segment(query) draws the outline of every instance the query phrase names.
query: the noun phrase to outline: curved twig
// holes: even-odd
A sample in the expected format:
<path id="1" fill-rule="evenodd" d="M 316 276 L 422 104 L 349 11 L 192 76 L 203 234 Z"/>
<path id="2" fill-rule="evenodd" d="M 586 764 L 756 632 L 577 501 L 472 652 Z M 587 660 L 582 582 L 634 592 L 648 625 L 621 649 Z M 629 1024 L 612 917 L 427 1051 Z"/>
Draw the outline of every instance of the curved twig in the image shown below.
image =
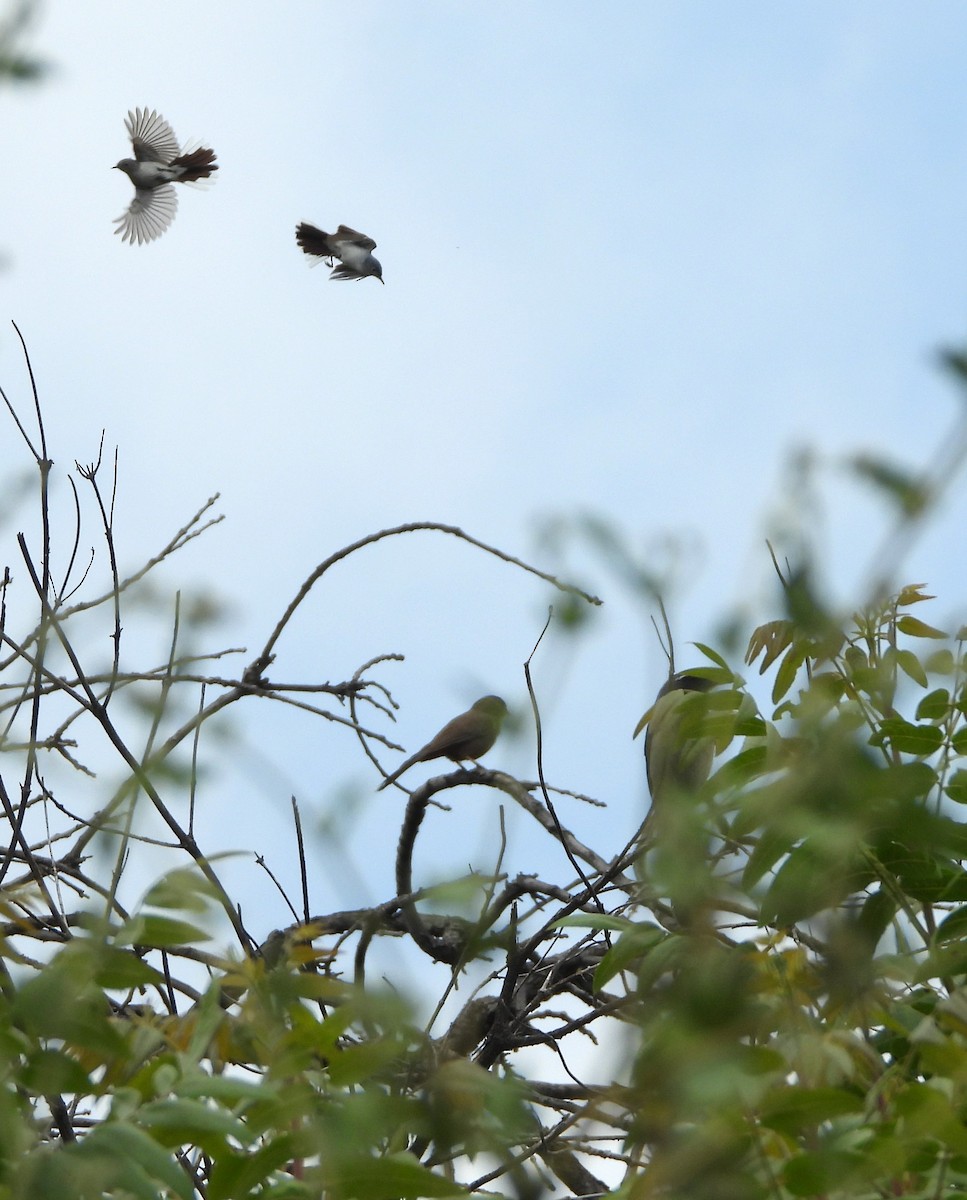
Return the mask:
<path id="1" fill-rule="evenodd" d="M 289 621 L 315 584 L 332 566 L 359 550 L 386 538 L 412 532 L 434 531 L 448 534 L 464 541 L 502 560 L 542 579 L 561 591 L 581 598 L 593 605 L 603 604 L 600 599 L 575 586 L 561 582 L 555 577 L 466 533 L 458 527 L 436 522 L 413 522 L 387 529 L 368 535 L 336 552 L 317 566 L 304 582 L 282 616 L 256 660 L 260 671 L 264 671 L 273 659 L 275 646 Z"/>

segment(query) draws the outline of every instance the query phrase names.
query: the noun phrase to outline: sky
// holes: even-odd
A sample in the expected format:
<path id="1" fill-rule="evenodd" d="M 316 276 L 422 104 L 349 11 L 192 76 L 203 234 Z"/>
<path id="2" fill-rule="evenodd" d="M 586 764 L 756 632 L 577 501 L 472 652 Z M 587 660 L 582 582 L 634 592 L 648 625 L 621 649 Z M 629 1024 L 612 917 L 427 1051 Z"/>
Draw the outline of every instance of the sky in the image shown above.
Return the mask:
<path id="1" fill-rule="evenodd" d="M 550 782 L 605 800 L 604 810 L 562 800 L 561 819 L 606 856 L 624 844 L 648 806 L 641 747 L 630 734 L 666 674 L 647 606 L 585 539 L 555 545 L 545 530 L 591 517 L 611 525 L 645 569 L 669 575 L 666 596 L 681 667 L 736 613 L 744 637 L 781 609 L 764 539 L 797 529 L 816 547 L 829 596 L 848 610 L 858 603 L 888 521 L 883 505 L 848 477 L 846 459 L 867 452 L 919 469 L 953 430 L 963 399 L 936 367 L 937 348 L 967 339 L 965 72 L 967 12 L 961 4 L 648 2 L 259 4 L 87 0 L 42 6 L 27 45 L 52 67 L 41 84 L 0 89 L 0 384 L 24 415 L 30 400 L 14 319 L 29 346 L 50 439 L 60 562 L 69 554 L 71 466 L 118 450 L 116 541 L 123 571 L 137 568 L 216 491 L 225 520 L 157 573 L 158 620 L 132 606 L 124 620 L 127 663 L 164 659 L 175 591 L 215 593 L 225 607 L 221 623 L 193 636 L 196 646 L 258 649 L 311 569 L 346 544 L 405 521 L 440 521 L 591 590 L 606 602 L 579 639 L 553 626 L 531 664 L 544 722 L 544 768 Z M 537 579 L 442 534 L 420 533 L 367 546 L 319 583 L 281 639 L 271 678 L 293 682 L 342 681 L 375 655 L 405 655 L 372 671 L 400 705 L 397 724 L 370 720 L 410 751 L 481 694 L 499 692 L 520 715 L 520 735 L 501 740 L 486 762 L 529 779 L 536 775 L 523 669 L 556 596 Z M 246 897 L 257 937 L 289 917 L 251 852 L 257 849 L 291 889 L 295 877 L 289 796 L 297 795 L 309 829 L 316 913 L 390 898 L 400 794 L 374 792 L 379 778 L 347 731 L 265 702 L 248 703 L 209 736 L 217 771 L 203 779 L 197 803 L 205 848 L 244 851 L 223 867 Z M 158 242 L 130 247 L 111 232 L 132 191 L 113 163 L 129 154 L 123 117 L 136 106 L 157 108 L 182 140 L 213 146 L 221 169 L 209 189 L 180 188 L 178 217 Z M 964 621 L 964 489 L 959 479 L 896 573 L 897 582 L 925 581 L 938 598 L 922 618 L 950 628 Z M 497 802 L 478 788 L 429 818 L 416 869 L 424 882 L 494 865 Z M 297 222 L 351 226 L 374 237 L 386 282 L 337 283 L 307 266 L 293 239 Z M 508 814 L 508 869 L 570 874 L 560 854 L 521 814 Z M 14 562 L 17 529 L 37 536 L 35 512 L 24 500 L 0 513 L 0 561 Z M 0 426 L 0 492 L 30 462 L 9 421 Z M 796 454 L 813 458 L 815 505 L 788 498 Z M 90 654 L 104 654 L 109 629 L 91 632 Z"/>

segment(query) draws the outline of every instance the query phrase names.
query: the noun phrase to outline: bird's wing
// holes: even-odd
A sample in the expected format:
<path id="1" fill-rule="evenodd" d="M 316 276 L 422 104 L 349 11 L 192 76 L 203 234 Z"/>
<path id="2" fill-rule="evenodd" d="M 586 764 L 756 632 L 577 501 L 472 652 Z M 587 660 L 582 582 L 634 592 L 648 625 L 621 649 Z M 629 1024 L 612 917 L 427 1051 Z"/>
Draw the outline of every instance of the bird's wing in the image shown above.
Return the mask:
<path id="1" fill-rule="evenodd" d="M 122 235 L 122 241 L 141 244 L 150 242 L 163 234 L 173 220 L 177 210 L 177 197 L 174 187 L 169 183 L 153 189 L 136 189 L 134 198 L 125 212 L 113 222 L 117 227 L 114 232 Z"/>
<path id="2" fill-rule="evenodd" d="M 444 756 L 450 757 L 452 753 L 459 753 L 468 739 L 476 730 L 475 713 L 465 712 L 454 718 L 445 725 L 440 730 L 418 753 L 420 760 L 425 761 Z"/>
<path id="3" fill-rule="evenodd" d="M 132 144 L 136 158 L 140 161 L 151 161 L 169 164 L 179 153 L 178 142 L 171 127 L 165 119 L 154 110 L 136 108 L 133 112 L 129 112 L 125 122 Z"/>
<path id="4" fill-rule="evenodd" d="M 361 280 L 367 277 L 364 273 L 359 272 L 351 267 L 341 264 L 332 271 L 330 275 L 330 280 Z"/>
<path id="5" fill-rule="evenodd" d="M 358 246 L 363 249 L 370 251 L 376 248 L 377 243 L 371 238 L 344 225 L 340 225 L 333 236 L 335 240 L 346 241 Z"/>

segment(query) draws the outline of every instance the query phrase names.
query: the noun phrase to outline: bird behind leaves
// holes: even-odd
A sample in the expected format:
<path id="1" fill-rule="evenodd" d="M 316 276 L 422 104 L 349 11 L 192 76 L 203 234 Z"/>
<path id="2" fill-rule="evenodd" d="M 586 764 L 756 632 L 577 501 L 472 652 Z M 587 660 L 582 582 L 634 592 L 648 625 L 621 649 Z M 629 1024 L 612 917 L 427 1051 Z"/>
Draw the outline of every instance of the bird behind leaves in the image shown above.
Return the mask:
<path id="1" fill-rule="evenodd" d="M 373 239 L 344 225 L 340 225 L 334 234 L 329 234 L 306 222 L 302 222 L 296 228 L 296 241 L 305 254 L 315 259 L 311 266 L 327 259 L 327 265 L 332 267 L 334 258 L 341 263 L 331 271 L 330 280 L 358 280 L 371 276 L 383 283 L 381 263 L 370 253 L 377 245 Z"/>
<path id="2" fill-rule="evenodd" d="M 655 703 L 639 724 L 636 733 L 647 723 L 644 751 L 648 784 L 654 806 L 666 795 L 675 792 L 694 792 L 708 779 L 715 751 L 713 738 L 690 736 L 684 728 L 686 715 L 683 706 L 691 694 L 708 692 L 714 685 L 711 679 L 687 672 L 681 672 L 669 678 L 660 690 Z"/>
<path id="3" fill-rule="evenodd" d="M 135 196 L 128 208 L 114 223 L 124 242 L 148 243 L 164 233 L 173 220 L 177 209 L 177 196 L 171 183 L 189 183 L 207 179 L 217 170 L 214 151 L 208 148 L 181 151 L 172 128 L 164 118 L 154 110 L 137 108 L 129 113 L 125 121 L 136 157 L 122 159 L 114 166 L 129 176 L 135 188 Z"/>
<path id="4" fill-rule="evenodd" d="M 377 790 L 382 790 L 394 782 L 414 764 L 445 756 L 454 762 L 469 760 L 476 761 L 493 746 L 500 732 L 507 710 L 505 702 L 499 696 L 489 695 L 476 701 L 470 709 L 451 720 L 424 746 L 406 760 L 390 775 L 383 781 Z"/>

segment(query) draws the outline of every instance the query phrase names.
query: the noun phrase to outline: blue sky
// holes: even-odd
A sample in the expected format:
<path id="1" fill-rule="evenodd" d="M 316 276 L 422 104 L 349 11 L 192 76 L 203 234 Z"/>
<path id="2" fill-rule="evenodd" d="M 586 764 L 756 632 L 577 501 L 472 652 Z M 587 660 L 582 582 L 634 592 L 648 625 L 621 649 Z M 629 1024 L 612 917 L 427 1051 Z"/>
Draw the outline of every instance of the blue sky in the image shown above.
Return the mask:
<path id="1" fill-rule="evenodd" d="M 133 569 L 216 490 L 227 520 L 162 572 L 162 589 L 212 585 L 231 610 L 207 645 L 258 647 L 305 576 L 338 547 L 386 526 L 422 519 L 446 522 L 553 571 L 561 566 L 538 542 L 543 520 L 592 512 L 613 520 L 646 561 L 664 563 L 668 536 L 688 546 L 668 598 L 681 660 L 739 603 L 749 625 L 778 613 L 764 537 L 775 530 L 791 453 L 808 446 L 818 458 L 821 514 L 800 514 L 823 554 L 831 594 L 853 605 L 885 525 L 881 508 L 842 474 L 841 459 L 857 450 L 922 464 L 954 423 L 960 399 L 933 365 L 935 348 L 967 336 L 965 77 L 967 14 L 961 4 L 829 3 L 388 4 L 89 3 L 45 7 L 31 43 L 55 68 L 42 86 L 0 91 L 2 317 L 17 319 L 31 350 L 56 462 L 55 500 L 69 512 L 65 469 L 95 456 L 101 428 L 120 456 L 117 533 L 121 562 Z M 406 654 L 380 674 L 403 706 L 395 736 L 411 749 L 483 691 L 524 705 L 523 663 L 539 633 L 550 596 L 537 582 L 448 539 L 427 533 L 369 549 L 336 570 L 312 596 L 280 645 L 274 678 L 342 680 L 373 654 Z M 604 853 L 631 832 L 647 803 L 642 760 L 630 733 L 663 678 L 664 664 L 645 617 L 593 554 L 574 548 L 570 569 L 608 603 L 592 633 L 576 646 L 553 636 L 534 669 L 545 712 L 545 768 L 552 781 L 608 800 L 608 811 L 566 807 L 561 816 Z M 317 722 L 251 704 L 234 726 L 262 743 L 266 764 L 244 753 L 202 799 L 209 844 L 267 850 L 283 877 L 293 862 L 286 815 L 292 791 L 315 816 L 355 800 L 349 856 L 321 839 L 317 910 L 388 897 L 397 808 L 349 737 Z M 111 233 L 131 194 L 127 178 L 109 168 L 128 152 L 123 117 L 136 104 L 159 109 L 180 136 L 214 146 L 221 168 L 210 190 L 181 189 L 177 220 L 158 243 L 132 248 Z M 897 576 L 928 583 L 940 599 L 925 619 L 949 626 L 963 621 L 962 483 Z M 336 284 L 306 266 L 292 235 L 301 219 L 327 229 L 344 222 L 375 237 L 386 283 Z M 497 816 L 477 791 L 459 809 L 433 817 L 431 873 L 490 866 Z M 563 869 L 522 819 L 513 818 L 511 868 Z M 25 405 L 27 395 L 16 339 L 0 325 L 0 383 Z M 241 860 L 228 867 L 264 908 L 266 929 L 287 919 L 261 875 Z M 487 761 L 533 778 L 533 746 L 527 737 L 498 746 Z M 0 437 L 0 469 L 25 463 L 15 438 Z M 140 642 L 132 612 L 130 652 L 162 653 L 166 635 Z M 6 547 L 23 519 L 0 525 Z"/>

